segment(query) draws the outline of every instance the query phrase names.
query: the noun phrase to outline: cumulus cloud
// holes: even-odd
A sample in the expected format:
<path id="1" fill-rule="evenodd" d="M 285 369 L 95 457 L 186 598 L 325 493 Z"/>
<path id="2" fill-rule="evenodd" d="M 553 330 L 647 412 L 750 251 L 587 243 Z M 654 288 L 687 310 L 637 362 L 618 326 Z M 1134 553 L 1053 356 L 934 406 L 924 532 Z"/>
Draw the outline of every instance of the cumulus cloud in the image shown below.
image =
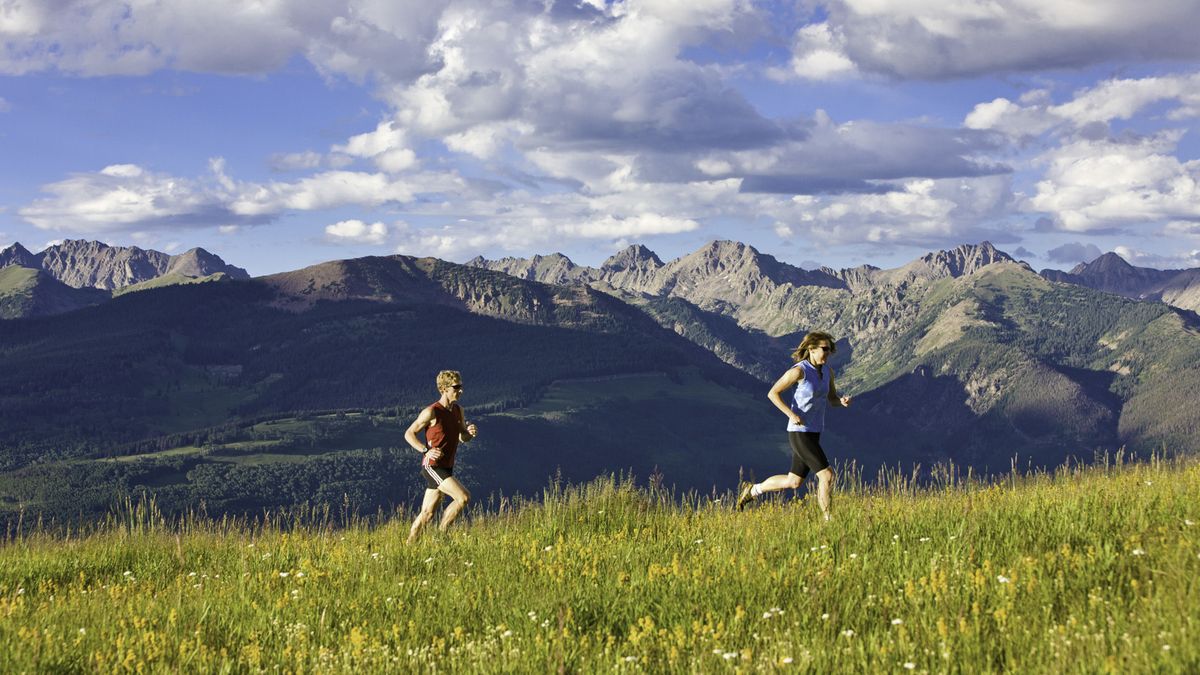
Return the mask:
<path id="1" fill-rule="evenodd" d="M 1193 27 L 1200 19 L 1200 4 L 1170 0 L 1147 0 L 1136 3 L 1119 0 L 1097 0 L 1083 4 L 1072 0 L 975 0 L 951 3 L 905 0 L 884 3 L 877 0 L 830 0 L 821 3 L 829 16 L 820 29 L 800 28 L 795 43 L 793 63 L 812 59 L 837 64 L 836 72 L 847 74 L 859 71 L 899 78 L 934 79 L 1090 65 L 1114 61 L 1152 61 L 1194 59 L 1200 56 L 1200 43 L 1193 38 Z M 810 36 L 818 32 L 831 36 L 826 42 Z"/>
<path id="2" fill-rule="evenodd" d="M 802 78 L 814 80 L 827 80 L 841 78 L 853 75 L 857 72 L 857 68 L 846 52 L 846 40 L 841 28 L 831 27 L 828 22 L 804 26 L 796 32 L 793 47 L 793 56 L 790 63 L 791 72 Z M 771 73 L 778 77 L 778 70 Z"/>
<path id="3" fill-rule="evenodd" d="M 369 224 L 357 219 L 352 219 L 338 222 L 324 227 L 327 241 L 338 243 L 372 244 L 376 245 L 385 243 L 388 236 L 388 228 L 382 221 Z"/>
<path id="4" fill-rule="evenodd" d="M 285 212 L 319 210 L 349 205 L 374 206 L 411 201 L 416 193 L 462 188 L 461 182 L 453 175 L 427 175 L 398 180 L 385 174 L 344 171 L 327 171 L 290 182 L 253 183 L 233 180 L 225 173 L 223 161 L 216 159 L 210 163 L 210 174 L 194 179 L 176 177 L 129 164 L 110 165 L 92 174 L 81 173 L 42 188 L 50 197 L 39 199 L 17 211 L 25 219 L 39 228 L 90 234 L 158 228 L 253 225 L 270 222 Z"/>
<path id="5" fill-rule="evenodd" d="M 1066 264 L 1087 263 L 1099 257 L 1104 253 L 1096 245 L 1088 243 L 1070 242 L 1047 251 L 1045 258 L 1053 262 Z"/>
<path id="6" fill-rule="evenodd" d="M 453 257 L 490 249 L 513 251 L 527 251 L 531 248 L 558 247 L 570 239 L 594 240 L 611 242 L 643 239 L 650 236 L 694 231 L 701 226 L 694 220 L 647 212 L 628 216 L 600 215 L 584 216 L 577 220 L 566 221 L 536 216 L 528 220 L 510 217 L 498 218 L 487 221 L 466 220 L 433 228 L 415 229 L 405 232 L 397 249 L 399 253 Z"/>
<path id="7" fill-rule="evenodd" d="M 976 105 L 963 122 L 967 128 L 999 131 L 1015 137 L 1036 136 L 1055 128 L 1092 134 L 1091 129 L 1098 128 L 1103 132 L 1109 123 L 1119 120 L 1129 120 L 1153 104 L 1167 101 L 1173 104 L 1167 118 L 1180 120 L 1200 115 L 1200 73 L 1191 74 L 1133 79 L 1111 79 L 1075 93 L 1069 101 L 1054 106 L 1046 97 L 1038 96 L 1027 102 L 1015 102 L 1002 98 Z"/>
<path id="8" fill-rule="evenodd" d="M 123 2 L 116 0 L 7 0 L 0 8 L 0 30 L 5 46 L 0 52 L 0 73 L 17 74 L 53 69 L 79 75 L 140 75 L 168 67 L 183 70 L 237 74 L 272 72 L 297 54 L 304 54 L 321 72 L 361 79 L 372 73 L 394 78 L 412 78 L 430 66 L 426 51 L 445 3 L 432 0 L 389 2 L 378 0 L 314 0 L 303 3 L 247 3 L 236 0 L 211 0 L 204 2 Z"/>
<path id="9" fill-rule="evenodd" d="M 353 136 L 345 144 L 333 146 L 333 152 L 353 157 L 371 159 L 378 168 L 388 173 L 399 173 L 413 167 L 417 162 L 415 152 L 408 147 L 406 131 L 394 122 L 386 121 L 379 124 L 374 131 Z"/>
<path id="10" fill-rule="evenodd" d="M 1200 249 L 1196 249 L 1171 255 L 1166 255 L 1142 251 L 1134 248 L 1122 245 L 1115 247 L 1114 251 L 1132 265 L 1143 267 L 1151 267 L 1161 269 L 1179 269 L 1200 267 Z"/>
<path id="11" fill-rule="evenodd" d="M 776 205 L 773 211 L 778 220 L 774 231 L 783 239 L 794 238 L 817 242 L 824 246 L 865 243 L 886 244 L 912 244 L 934 246 L 959 243 L 969 239 L 988 239 L 997 243 L 1016 241 L 1011 234 L 988 224 L 994 222 L 1002 222 L 1012 196 L 1009 176 L 991 176 L 976 178 L 908 181 L 900 190 L 877 194 L 798 195 Z"/>
<path id="12" fill-rule="evenodd" d="M 1151 136 L 1096 140 L 1080 139 L 1069 142 L 1044 154 L 1040 161 L 1047 166 L 1043 178 L 1037 184 L 1037 193 L 1029 200 L 1032 209 L 1053 214 L 1059 229 L 1077 232 L 1107 231 L 1137 224 L 1176 220 L 1191 221 L 1200 220 L 1200 161 L 1182 161 L 1171 154 L 1180 139 L 1180 132 L 1166 131 Z"/>

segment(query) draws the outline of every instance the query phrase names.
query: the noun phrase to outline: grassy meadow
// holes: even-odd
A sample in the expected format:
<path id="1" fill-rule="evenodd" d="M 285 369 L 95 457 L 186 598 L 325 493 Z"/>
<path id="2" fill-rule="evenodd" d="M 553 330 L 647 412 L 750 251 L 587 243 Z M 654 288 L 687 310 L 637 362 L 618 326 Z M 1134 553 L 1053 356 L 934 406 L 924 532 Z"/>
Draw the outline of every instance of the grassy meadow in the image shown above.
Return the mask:
<path id="1" fill-rule="evenodd" d="M 477 507 L 449 533 L 429 532 L 414 546 L 404 545 L 410 514 L 401 513 L 337 526 L 322 512 L 271 513 L 256 521 L 192 518 L 166 522 L 149 505 L 131 506 L 86 531 L 61 532 L 25 523 L 0 546 L 0 672 L 795 672 L 1066 673 L 1200 672 L 1200 463 L 1175 459 L 1066 469 L 982 483 L 943 473 L 930 485 L 893 475 L 869 486 L 844 470 L 831 523 L 823 523 L 813 498 L 767 501 L 738 512 L 723 498 L 672 495 L 614 479 L 547 491 L 543 500 Z"/>

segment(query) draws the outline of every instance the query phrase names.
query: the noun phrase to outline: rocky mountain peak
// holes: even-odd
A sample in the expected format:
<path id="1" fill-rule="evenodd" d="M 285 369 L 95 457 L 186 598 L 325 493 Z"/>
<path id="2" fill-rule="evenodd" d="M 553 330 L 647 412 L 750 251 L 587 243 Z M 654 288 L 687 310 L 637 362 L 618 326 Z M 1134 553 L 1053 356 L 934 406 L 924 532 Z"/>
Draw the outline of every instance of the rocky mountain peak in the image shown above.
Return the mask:
<path id="1" fill-rule="evenodd" d="M 615 272 L 630 269 L 659 268 L 664 264 L 655 253 L 643 245 L 637 244 L 629 246 L 605 260 L 600 269 Z"/>
<path id="2" fill-rule="evenodd" d="M 987 240 L 977 245 L 960 245 L 954 249 L 934 252 L 926 255 L 922 260 L 932 269 L 945 272 L 946 276 L 957 277 L 974 272 L 987 265 L 999 262 L 1014 262 L 1012 257 L 997 249 Z"/>
<path id="3" fill-rule="evenodd" d="M 1079 263 L 1068 273 L 1077 275 L 1086 274 L 1123 274 L 1134 270 L 1134 267 L 1115 252 L 1108 252 L 1087 263 Z"/>
<path id="4" fill-rule="evenodd" d="M 29 251 L 18 242 L 16 242 L 6 248 L 0 250 L 0 267 L 6 267 L 12 265 L 23 267 L 40 268 L 39 257 Z"/>
<path id="5" fill-rule="evenodd" d="M 971 274 L 988 265 L 1003 262 L 1016 262 L 1011 256 L 995 248 L 990 242 L 985 241 L 975 245 L 961 245 L 953 249 L 931 252 L 912 262 L 897 269 L 890 275 L 895 277 L 892 281 L 901 282 L 906 279 L 926 279 L 955 278 Z"/>
<path id="6" fill-rule="evenodd" d="M 90 287 L 106 290 L 113 290 L 140 283 L 171 273 L 189 277 L 204 277 L 220 272 L 237 279 L 248 279 L 249 275 L 245 270 L 225 263 L 220 257 L 196 247 L 176 257 L 162 252 L 135 247 L 116 247 L 97 241 L 68 239 L 35 255 L 16 245 L 0 253 L 0 264 L 16 264 L 43 269 L 56 279 L 74 288 Z M 23 259 L 23 263 L 15 262 L 18 257 Z"/>

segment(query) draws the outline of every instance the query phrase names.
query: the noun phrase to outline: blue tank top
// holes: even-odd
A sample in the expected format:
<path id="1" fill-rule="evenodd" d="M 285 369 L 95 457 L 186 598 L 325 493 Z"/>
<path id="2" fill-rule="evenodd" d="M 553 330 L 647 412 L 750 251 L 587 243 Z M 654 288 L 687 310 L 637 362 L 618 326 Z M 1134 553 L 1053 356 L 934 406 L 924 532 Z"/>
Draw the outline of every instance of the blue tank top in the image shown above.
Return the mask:
<path id="1" fill-rule="evenodd" d="M 798 382 L 790 406 L 803 420 L 804 425 L 796 425 L 789 421 L 787 431 L 819 432 L 823 429 L 825 413 L 827 407 L 829 388 L 829 380 L 832 375 L 832 369 L 826 364 L 823 368 L 823 375 L 818 373 L 818 368 L 806 360 L 802 360 L 793 367 L 801 369 L 801 377 Z"/>

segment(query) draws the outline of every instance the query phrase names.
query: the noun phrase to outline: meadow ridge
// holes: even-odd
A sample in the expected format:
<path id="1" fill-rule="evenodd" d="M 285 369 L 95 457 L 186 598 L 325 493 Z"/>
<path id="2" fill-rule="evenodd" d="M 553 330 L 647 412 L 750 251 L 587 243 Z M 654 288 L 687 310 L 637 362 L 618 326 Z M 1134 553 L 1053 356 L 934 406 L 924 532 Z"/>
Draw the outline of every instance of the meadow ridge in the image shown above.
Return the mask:
<path id="1" fill-rule="evenodd" d="M 1034 473 L 985 484 L 947 474 L 922 487 L 896 474 L 870 487 L 846 471 L 834 501 L 835 521 L 823 524 L 813 498 L 767 502 L 736 512 L 729 497 L 677 496 L 610 477 L 581 486 L 547 488 L 544 499 L 468 516 L 446 535 L 430 531 L 414 546 L 405 546 L 410 513 L 336 526 L 316 511 L 272 514 L 257 521 L 190 517 L 170 523 L 143 503 L 82 532 L 54 532 L 25 523 L 0 546 L 0 669 L 4 672 L 869 672 L 996 673 L 1197 672 L 1200 666 L 1200 463 L 1181 458 Z"/>

